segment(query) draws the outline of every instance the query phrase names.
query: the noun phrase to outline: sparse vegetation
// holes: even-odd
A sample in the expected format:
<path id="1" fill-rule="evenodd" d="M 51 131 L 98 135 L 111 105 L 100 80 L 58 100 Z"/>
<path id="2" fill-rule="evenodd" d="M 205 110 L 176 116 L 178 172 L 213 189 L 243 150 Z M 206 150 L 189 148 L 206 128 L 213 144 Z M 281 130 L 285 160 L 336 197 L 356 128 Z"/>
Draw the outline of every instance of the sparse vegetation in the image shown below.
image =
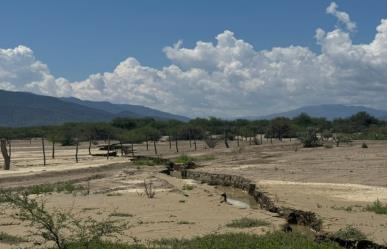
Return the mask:
<path id="1" fill-rule="evenodd" d="M 186 164 L 190 164 L 194 163 L 194 160 L 196 160 L 192 157 L 185 154 L 183 154 L 181 155 L 175 159 L 176 164 L 177 163 Z"/>
<path id="2" fill-rule="evenodd" d="M 212 149 L 216 147 L 217 143 L 221 140 L 219 138 L 211 137 L 213 136 L 209 136 L 205 138 L 204 141 L 207 146 Z"/>
<path id="3" fill-rule="evenodd" d="M 165 163 L 167 161 L 158 157 L 153 157 L 155 158 L 149 157 L 150 158 L 146 157 L 148 158 L 141 158 L 133 161 L 134 164 L 138 166 L 150 166 L 161 165 Z"/>
<path id="4" fill-rule="evenodd" d="M 45 204 L 44 200 L 40 199 L 31 199 L 26 193 L 12 192 L 1 191 L 0 194 L 1 199 L 12 207 L 17 209 L 18 213 L 13 217 L 25 222 L 30 222 L 29 226 L 35 230 L 34 235 L 39 235 L 42 241 L 33 248 L 47 248 L 47 244 L 51 244 L 57 249 L 68 249 L 73 248 L 86 249 L 93 248 L 92 245 L 99 243 L 101 239 L 120 233 L 126 226 L 126 224 L 119 224 L 115 221 L 108 219 L 97 221 L 90 217 L 83 219 L 76 218 L 71 214 L 60 210 L 48 211 Z M 74 243 L 78 246 L 73 247 Z"/>
<path id="5" fill-rule="evenodd" d="M 240 219 L 234 220 L 230 223 L 226 225 L 227 227 L 238 228 L 246 228 L 257 227 L 266 226 L 270 225 L 270 223 L 266 221 L 258 219 L 246 218 L 242 218 Z"/>
<path id="6" fill-rule="evenodd" d="M 324 242 L 318 243 L 309 238 L 308 237 L 298 233 L 292 233 L 276 232 L 260 236 L 251 234 L 241 233 L 236 233 L 216 235 L 214 234 L 208 235 L 187 240 L 183 239 L 168 239 L 150 242 L 149 245 L 132 245 L 116 243 L 106 241 L 94 243 L 92 248 L 95 249 L 210 249 L 257 249 L 259 244 L 259 249 L 299 249 L 303 248 L 314 249 L 340 249 L 341 247 L 331 242 Z M 84 248 L 79 246 L 75 242 L 70 249 L 79 249 Z"/>
<path id="7" fill-rule="evenodd" d="M 133 217 L 133 215 L 128 213 L 116 212 L 111 213 L 109 216 L 114 217 Z"/>
<path id="8" fill-rule="evenodd" d="M 184 220 L 180 220 L 182 221 L 178 221 L 177 224 L 180 225 L 185 225 L 196 224 L 193 222 L 186 221 Z"/>
<path id="9" fill-rule="evenodd" d="M 112 193 L 107 193 L 107 195 L 105 196 L 111 197 L 118 196 L 122 196 L 122 193 L 116 192 L 110 192 Z"/>
<path id="10" fill-rule="evenodd" d="M 380 200 L 376 200 L 376 201 L 372 203 L 373 204 L 367 206 L 366 209 L 368 211 L 375 212 L 377 214 L 387 214 L 387 204 L 383 204 Z"/>
<path id="11" fill-rule="evenodd" d="M 5 232 L 0 232 L 0 243 L 11 244 L 9 245 L 19 244 L 23 242 L 28 242 L 22 237 L 21 237 L 9 234 Z"/>
<path id="12" fill-rule="evenodd" d="M 204 156 L 200 156 L 194 157 L 195 162 L 196 161 L 207 161 L 214 160 L 217 158 L 213 155 L 202 155 Z"/>
<path id="13" fill-rule="evenodd" d="M 188 190 L 189 191 L 194 189 L 194 186 L 192 185 L 184 185 L 182 189 L 184 190 Z"/>
<path id="14" fill-rule="evenodd" d="M 305 148 L 309 148 L 321 146 L 322 145 L 320 140 L 318 138 L 316 129 L 310 128 L 305 132 L 300 134 L 299 137 L 300 140 Z"/>
<path id="15" fill-rule="evenodd" d="M 341 229 L 335 233 L 334 232 L 334 237 L 335 237 L 346 240 L 362 240 L 367 239 L 367 236 L 359 230 L 356 228 L 352 226 L 348 226 L 346 227 Z"/>
<path id="16" fill-rule="evenodd" d="M 84 191 L 85 187 L 81 185 L 73 183 L 74 182 L 62 182 L 58 183 L 48 184 L 43 184 L 35 185 L 24 188 L 24 187 L 17 190 L 27 195 L 38 195 L 52 193 L 56 192 L 57 193 L 62 193 L 60 192 L 69 193 L 73 193 L 79 191 Z"/>
<path id="17" fill-rule="evenodd" d="M 351 206 L 344 207 L 340 207 L 332 206 L 331 208 L 335 210 L 340 210 L 348 212 L 350 212 L 354 211 L 353 207 Z"/>
<path id="18" fill-rule="evenodd" d="M 156 193 L 155 192 L 153 188 L 153 183 L 151 182 L 146 182 L 146 180 L 144 180 L 144 192 L 149 199 L 154 198 Z"/>

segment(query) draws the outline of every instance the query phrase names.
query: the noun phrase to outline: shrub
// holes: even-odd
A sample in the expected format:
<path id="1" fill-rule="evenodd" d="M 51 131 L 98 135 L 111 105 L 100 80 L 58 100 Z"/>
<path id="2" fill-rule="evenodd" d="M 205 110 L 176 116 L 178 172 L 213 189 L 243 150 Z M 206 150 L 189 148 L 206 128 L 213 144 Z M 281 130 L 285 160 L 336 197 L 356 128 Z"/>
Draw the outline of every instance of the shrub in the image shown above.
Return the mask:
<path id="1" fill-rule="evenodd" d="M 192 164 L 194 162 L 194 158 L 184 154 L 181 155 L 177 158 L 175 160 L 176 163 L 187 164 Z"/>
<path id="2" fill-rule="evenodd" d="M 209 148 L 213 149 L 213 147 L 214 149 L 219 141 L 219 139 L 209 136 L 207 136 L 204 140 L 205 143 L 208 147 Z"/>
<path id="3" fill-rule="evenodd" d="M 299 137 L 300 140 L 305 148 L 309 148 L 321 146 L 322 145 L 317 136 L 317 133 L 315 129 L 309 128 L 306 132 L 301 134 Z"/>
<path id="4" fill-rule="evenodd" d="M 343 143 L 348 144 L 352 142 L 352 140 L 350 136 L 348 135 L 340 134 L 338 135 L 333 138 L 335 142 L 337 147 L 339 147 L 341 143 Z"/>
<path id="5" fill-rule="evenodd" d="M 194 189 L 194 186 L 192 185 L 184 185 L 182 189 L 184 190 L 188 190 L 189 191 Z"/>
<path id="6" fill-rule="evenodd" d="M 271 224 L 266 221 L 257 219 L 245 218 L 240 218 L 242 219 L 234 220 L 230 223 L 226 225 L 227 227 L 238 228 L 247 228 L 256 227 L 267 226 Z"/>
<path id="7" fill-rule="evenodd" d="M 366 235 L 365 235 L 359 230 L 358 229 L 351 226 L 347 226 L 347 227 L 341 229 L 334 234 L 334 238 L 335 237 L 345 240 L 363 240 L 367 239 Z"/>
<path id="8" fill-rule="evenodd" d="M 26 241 L 24 238 L 17 236 L 12 235 L 4 232 L 0 232 L 0 243 L 11 244 L 9 245 L 18 244 L 23 242 L 27 242 Z"/>
<path id="9" fill-rule="evenodd" d="M 139 166 L 150 166 L 161 165 L 167 162 L 167 160 L 158 157 L 152 158 L 154 157 L 146 157 L 142 158 L 136 159 L 132 162 L 136 165 Z"/>
<path id="10" fill-rule="evenodd" d="M 361 147 L 364 148 L 368 148 L 368 145 L 364 142 L 363 142 Z"/>
<path id="11" fill-rule="evenodd" d="M 58 249 L 70 249 L 72 243 L 76 242 L 80 245 L 76 248 L 83 249 L 94 248 L 90 245 L 97 243 L 101 240 L 101 237 L 108 237 L 121 232 L 126 226 L 118 224 L 114 221 L 107 219 L 101 221 L 97 221 L 90 217 L 83 219 L 78 219 L 68 213 L 57 210 L 51 212 L 46 209 L 44 200 L 32 199 L 25 193 L 0 191 L 0 197 L 2 200 L 18 210 L 18 214 L 13 217 L 25 221 L 30 222 L 30 227 L 34 227 L 37 231 L 33 235 L 38 235 L 42 238 L 44 243 L 40 244 L 42 248 L 46 248 L 48 242 Z M 37 244 L 34 248 L 38 248 Z"/>
<path id="12" fill-rule="evenodd" d="M 368 205 L 366 208 L 367 211 L 375 212 L 377 214 L 387 214 L 387 204 L 384 204 L 379 201 L 381 200 L 376 200 L 376 201 L 371 204 L 373 205 Z"/>
<path id="13" fill-rule="evenodd" d="M 76 140 L 71 136 L 66 134 L 66 135 L 63 136 L 60 140 L 61 145 L 64 146 L 72 146 L 76 145 Z"/>

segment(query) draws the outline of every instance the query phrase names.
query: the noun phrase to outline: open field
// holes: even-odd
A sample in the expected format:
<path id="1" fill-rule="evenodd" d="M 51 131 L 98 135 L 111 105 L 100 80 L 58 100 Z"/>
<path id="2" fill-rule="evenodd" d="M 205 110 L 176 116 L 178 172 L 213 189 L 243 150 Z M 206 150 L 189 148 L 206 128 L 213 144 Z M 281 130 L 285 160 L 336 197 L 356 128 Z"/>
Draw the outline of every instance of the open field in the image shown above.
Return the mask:
<path id="1" fill-rule="evenodd" d="M 131 224 L 120 239 L 132 241 L 137 240 L 143 241 L 161 238 L 185 238 L 212 233 L 222 233 L 232 231 L 244 231 L 259 234 L 269 231 L 279 230 L 285 221 L 274 214 L 258 209 L 237 207 L 220 202 L 220 196 L 224 189 L 188 180 L 179 179 L 159 173 L 164 167 L 154 166 L 134 165 L 128 158 L 122 157 L 106 158 L 88 156 L 87 144 L 81 144 L 79 155 L 80 161 L 77 165 L 74 158 L 75 148 L 57 146 L 56 159 L 50 159 L 50 143 L 46 144 L 47 166 L 42 166 L 41 140 L 34 140 L 31 145 L 26 141 L 13 141 L 12 146 L 12 165 L 10 171 L 0 171 L 0 187 L 4 188 L 72 180 L 78 180 L 78 184 L 88 188 L 90 194 L 82 194 L 51 193 L 45 196 L 51 209 L 55 207 L 68 210 L 81 217 L 104 217 L 115 214 L 117 218 Z M 246 142 L 241 143 L 240 149 L 236 148 L 236 142 L 227 150 L 221 142 L 214 150 L 205 148 L 204 144 L 198 142 L 197 151 L 190 147 L 188 141 L 179 141 L 179 153 L 176 153 L 174 143 L 170 151 L 168 142 L 158 142 L 157 147 L 160 156 L 173 159 L 184 153 L 193 157 L 201 167 L 194 170 L 200 171 L 240 175 L 255 181 L 259 187 L 268 193 L 274 201 L 283 206 L 312 211 L 318 214 L 323 220 L 323 230 L 333 232 L 350 225 L 359 229 L 371 239 L 383 245 L 387 239 L 387 215 L 365 211 L 366 207 L 376 200 L 387 203 L 387 141 L 366 141 L 369 148 L 363 149 L 359 141 L 341 147 L 304 149 L 295 141 L 264 141 L 263 145 L 250 145 Z M 9 217 L 10 209 L 1 214 L 0 231 L 21 236 L 28 228 Z M 243 229 L 227 227 L 228 223 L 243 217 L 247 217 L 267 221 L 270 225 Z M 143 180 L 152 182 L 156 192 L 155 198 L 149 200 L 144 194 Z M 135 145 L 136 154 L 147 155 L 155 155 L 151 143 L 147 152 L 145 144 Z M 10 248 L 11 245 L 0 243 L 1 248 Z M 93 154 L 98 151 L 94 147 Z"/>

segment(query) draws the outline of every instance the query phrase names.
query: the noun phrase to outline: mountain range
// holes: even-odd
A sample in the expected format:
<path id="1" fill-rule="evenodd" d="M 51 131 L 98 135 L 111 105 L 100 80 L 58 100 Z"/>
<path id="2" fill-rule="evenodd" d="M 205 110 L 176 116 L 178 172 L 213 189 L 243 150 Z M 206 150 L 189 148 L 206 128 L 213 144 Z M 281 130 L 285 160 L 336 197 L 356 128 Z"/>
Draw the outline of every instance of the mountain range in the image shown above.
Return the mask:
<path id="1" fill-rule="evenodd" d="M 189 121 L 188 117 L 173 114 L 161 111 L 140 105 L 120 104 L 115 104 L 104 101 L 94 101 L 82 100 L 72 97 L 64 98 L 60 98 L 45 96 L 24 92 L 16 92 L 0 90 L 0 126 L 9 127 L 18 127 L 61 124 L 68 122 L 105 122 L 110 121 L 114 118 L 119 117 L 142 118 L 149 117 L 160 120 L 170 120 Z M 253 120 L 256 119 L 270 119 L 278 117 L 284 117 L 293 118 L 303 113 L 307 114 L 314 117 L 324 117 L 330 120 L 337 118 L 341 118 L 348 117 L 359 112 L 366 112 L 380 119 L 387 120 L 387 111 L 383 110 L 379 110 L 362 106 L 355 106 L 331 104 L 329 105 L 319 105 L 307 106 L 285 112 L 277 113 L 264 116 L 251 116 L 242 118 Z"/>
<path id="2" fill-rule="evenodd" d="M 387 120 L 387 110 L 380 110 L 363 106 L 356 106 L 336 104 L 327 104 L 325 105 L 314 105 L 306 106 L 285 112 L 276 113 L 264 116 L 253 116 L 245 117 L 243 118 L 251 120 L 258 119 L 272 119 L 278 117 L 282 117 L 293 118 L 301 114 L 301 113 L 305 113 L 313 117 L 323 117 L 329 119 L 327 120 L 332 120 L 338 118 L 344 118 L 349 117 L 359 112 L 366 112 L 371 115 L 379 119 Z"/>
<path id="3" fill-rule="evenodd" d="M 0 126 L 11 127 L 36 126 L 41 125 L 50 125 L 61 124 L 67 122 L 96 122 L 109 121 L 116 117 L 125 117 L 138 118 L 151 117 L 157 119 L 166 120 L 173 119 L 187 122 L 189 118 L 160 111 L 146 107 L 135 105 L 122 105 L 105 102 L 84 101 L 74 98 L 58 98 L 33 94 L 25 92 L 15 92 L 0 90 Z"/>

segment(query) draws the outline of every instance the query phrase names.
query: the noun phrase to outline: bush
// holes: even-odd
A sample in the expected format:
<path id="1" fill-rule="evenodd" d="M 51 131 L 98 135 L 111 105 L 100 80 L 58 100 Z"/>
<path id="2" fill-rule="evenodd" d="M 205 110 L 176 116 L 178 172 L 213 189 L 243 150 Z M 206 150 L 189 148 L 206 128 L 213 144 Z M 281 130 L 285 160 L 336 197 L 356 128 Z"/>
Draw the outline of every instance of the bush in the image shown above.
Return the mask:
<path id="1" fill-rule="evenodd" d="M 12 235 L 4 232 L 0 232 L 0 243 L 11 244 L 9 245 L 18 244 L 23 242 L 27 242 L 26 241 L 24 238 L 17 236 Z"/>
<path id="2" fill-rule="evenodd" d="M 348 144 L 352 142 L 352 140 L 351 136 L 343 134 L 340 134 L 336 136 L 335 135 L 334 140 L 335 142 L 337 147 L 339 147 L 341 143 L 343 143 Z"/>
<path id="3" fill-rule="evenodd" d="M 64 137 L 60 139 L 60 142 L 62 146 L 72 146 L 76 145 L 76 140 L 71 136 L 65 135 Z"/>
<path id="4" fill-rule="evenodd" d="M 307 148 L 318 147 L 322 145 L 317 136 L 317 133 L 315 129 L 308 128 L 306 132 L 301 134 L 299 137 L 300 140 L 305 148 Z"/>
<path id="5" fill-rule="evenodd" d="M 347 227 L 341 229 L 334 234 L 334 238 L 335 237 L 345 240 L 363 240 L 367 239 L 366 235 L 365 235 L 359 230 L 358 229 L 351 226 L 347 226 Z"/>
<path id="6" fill-rule="evenodd" d="M 216 147 L 216 146 L 219 141 L 219 139 L 211 137 L 212 136 L 209 136 L 205 138 L 204 141 L 207 146 L 212 149 Z"/>
<path id="7" fill-rule="evenodd" d="M 368 205 L 366 208 L 367 211 L 375 212 L 377 214 L 387 214 L 387 204 L 384 204 L 379 201 L 381 200 L 376 200 L 372 205 Z"/>
<path id="8" fill-rule="evenodd" d="M 23 221 L 30 222 L 30 227 L 35 228 L 36 232 L 33 234 L 39 236 L 43 239 L 43 243 L 39 244 L 41 248 L 47 248 L 47 243 L 51 244 L 58 249 L 67 249 L 71 248 L 71 245 L 76 242 L 78 246 L 75 248 L 84 249 L 93 248 L 92 245 L 99 242 L 102 237 L 107 237 L 119 233 L 127 226 L 118 224 L 114 221 L 107 219 L 101 221 L 97 221 L 90 217 L 83 219 L 79 219 L 68 213 L 57 210 L 51 211 L 47 211 L 44 200 L 30 199 L 26 193 L 12 192 L 6 192 L 2 191 L 0 194 L 0 199 L 18 210 L 18 213 L 14 217 Z M 37 245 L 33 248 L 40 248 Z"/>
<path id="9" fill-rule="evenodd" d="M 177 163 L 186 164 L 190 164 L 194 163 L 194 158 L 184 154 L 181 155 L 177 158 L 176 158 L 175 162 Z"/>
<path id="10" fill-rule="evenodd" d="M 361 147 L 364 148 L 368 148 L 368 145 L 364 142 L 363 142 Z"/>
<path id="11" fill-rule="evenodd" d="M 168 160 L 163 159 L 158 157 L 152 158 L 154 157 L 146 157 L 142 158 L 136 159 L 133 161 L 134 165 L 141 166 L 150 166 L 161 165 L 167 163 Z"/>
<path id="12" fill-rule="evenodd" d="M 240 218 L 242 219 L 234 220 L 230 223 L 226 225 L 227 227 L 238 228 L 245 228 L 258 227 L 271 225 L 267 221 L 255 219 L 247 218 Z"/>

